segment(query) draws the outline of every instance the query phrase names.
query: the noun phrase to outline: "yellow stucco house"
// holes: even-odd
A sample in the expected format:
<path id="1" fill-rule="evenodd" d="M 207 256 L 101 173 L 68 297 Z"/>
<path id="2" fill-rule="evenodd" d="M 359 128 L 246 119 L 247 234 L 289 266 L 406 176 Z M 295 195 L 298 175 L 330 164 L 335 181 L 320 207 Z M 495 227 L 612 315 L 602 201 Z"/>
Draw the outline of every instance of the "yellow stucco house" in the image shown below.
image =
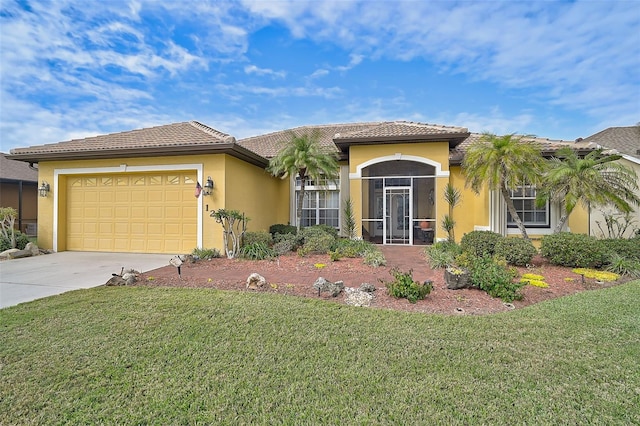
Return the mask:
<path id="1" fill-rule="evenodd" d="M 195 121 L 11 150 L 11 159 L 38 164 L 40 182 L 49 185 L 49 191 L 38 202 L 38 245 L 56 251 L 70 250 L 160 253 L 189 253 L 196 247 L 222 248 L 222 227 L 209 215 L 211 211 L 223 208 L 244 212 L 250 219 L 248 231 L 268 230 L 271 224 L 296 222 L 295 198 L 299 182 L 272 177 L 265 169 L 282 142 L 289 141 L 291 132 L 301 134 L 317 130 L 322 144 L 337 151 L 340 161 L 340 179 L 336 182 L 308 182 L 302 220 L 304 225 L 325 224 L 341 229 L 344 201 L 350 198 L 353 202 L 358 236 L 380 244 L 416 245 L 447 237 L 437 224 L 448 211 L 442 190 L 449 181 L 462 192 L 462 202 L 454 211 L 457 238 L 475 229 L 490 230 L 506 235 L 518 235 L 498 194 L 485 190 L 478 195 L 466 188 L 460 165 L 466 148 L 482 135 L 471 133 L 465 128 L 400 121 L 307 126 L 238 140 L 231 136 Z M 558 205 L 535 207 L 535 188 L 524 188 L 514 193 L 514 200 L 533 238 L 552 232 L 559 215 Z M 548 155 L 567 143 L 585 152 L 594 148 L 590 144 L 534 138 Z M 581 210 L 573 213 L 568 224 L 572 232 L 589 233 L 589 212 Z M 196 197 L 198 184 L 205 190 Z"/>

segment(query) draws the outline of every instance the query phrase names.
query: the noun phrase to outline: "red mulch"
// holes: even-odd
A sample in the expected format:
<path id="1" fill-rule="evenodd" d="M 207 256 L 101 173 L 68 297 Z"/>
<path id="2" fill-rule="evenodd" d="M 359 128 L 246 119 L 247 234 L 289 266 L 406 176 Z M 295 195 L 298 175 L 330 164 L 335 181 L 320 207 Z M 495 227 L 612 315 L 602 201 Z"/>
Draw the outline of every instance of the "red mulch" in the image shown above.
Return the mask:
<path id="1" fill-rule="evenodd" d="M 515 302 L 510 306 L 480 290 L 472 289 L 450 290 L 446 288 L 442 269 L 435 270 L 430 268 L 423 253 L 423 247 L 380 246 L 388 263 L 385 267 L 372 267 L 364 264 L 362 258 L 353 259 L 345 258 L 332 263 L 328 255 L 313 255 L 302 257 L 292 253 L 272 261 L 254 261 L 222 258 L 186 263 L 181 266 L 182 280 L 178 276 L 177 269 L 171 265 L 144 273 L 138 281 L 139 285 L 199 288 L 210 288 L 223 290 L 256 291 L 315 298 L 344 304 L 344 293 L 335 298 L 323 292 L 319 297 L 312 285 L 319 276 L 331 281 L 342 280 L 347 287 L 358 287 L 365 282 L 373 284 L 377 287 L 371 307 L 417 312 L 463 315 L 496 313 L 519 308 L 543 301 L 591 289 L 614 285 L 627 281 L 622 279 L 612 283 L 598 284 L 587 278 L 583 284 L 581 276 L 572 272 L 570 268 L 552 266 L 538 256 L 528 268 L 518 268 L 521 275 L 528 272 L 543 275 L 550 287 L 540 288 L 528 285 L 523 288 L 524 299 Z M 383 282 L 393 279 L 389 272 L 395 266 L 404 272 L 412 270 L 414 279 L 419 281 L 432 280 L 434 285 L 433 291 L 423 300 L 413 304 L 404 299 L 396 299 L 388 295 Z M 268 284 L 260 290 L 246 290 L 246 278 L 255 271 L 264 277 Z"/>

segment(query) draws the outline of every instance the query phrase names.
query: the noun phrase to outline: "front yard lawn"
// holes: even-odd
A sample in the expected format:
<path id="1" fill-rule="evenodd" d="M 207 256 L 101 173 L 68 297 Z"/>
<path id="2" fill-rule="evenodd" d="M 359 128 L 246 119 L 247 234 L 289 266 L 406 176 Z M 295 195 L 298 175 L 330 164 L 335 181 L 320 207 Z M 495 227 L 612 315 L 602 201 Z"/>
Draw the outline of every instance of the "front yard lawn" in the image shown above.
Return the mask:
<path id="1" fill-rule="evenodd" d="M 180 288 L 104 287 L 67 293 L 0 311 L 0 424 L 510 424 L 640 424 L 640 280 L 614 287 L 568 296 L 510 312 L 484 316 L 443 316 L 351 307 L 307 298 L 288 297 L 275 294 Z"/>

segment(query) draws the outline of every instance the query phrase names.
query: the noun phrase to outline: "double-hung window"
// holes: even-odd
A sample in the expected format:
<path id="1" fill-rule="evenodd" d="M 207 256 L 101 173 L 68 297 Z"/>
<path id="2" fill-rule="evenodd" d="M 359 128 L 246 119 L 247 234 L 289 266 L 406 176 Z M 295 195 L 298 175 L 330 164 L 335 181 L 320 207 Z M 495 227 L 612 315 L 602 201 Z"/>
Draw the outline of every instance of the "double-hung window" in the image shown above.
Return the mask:
<path id="1" fill-rule="evenodd" d="M 314 225 L 323 224 L 338 228 L 339 226 L 339 213 L 340 209 L 339 194 L 339 180 L 334 181 L 325 179 L 317 181 L 307 180 L 305 183 L 305 188 L 302 211 L 302 226 L 305 227 Z M 297 204 L 300 194 L 300 181 L 298 177 L 296 180 L 296 204 L 294 205 L 297 215 Z"/>
<path id="2" fill-rule="evenodd" d="M 511 190 L 511 197 L 518 215 L 526 227 L 550 227 L 549 203 L 548 202 L 541 206 L 536 206 L 536 188 L 532 185 L 524 185 L 514 190 Z M 507 223 L 508 227 L 516 227 L 516 223 L 508 212 L 507 219 Z"/>

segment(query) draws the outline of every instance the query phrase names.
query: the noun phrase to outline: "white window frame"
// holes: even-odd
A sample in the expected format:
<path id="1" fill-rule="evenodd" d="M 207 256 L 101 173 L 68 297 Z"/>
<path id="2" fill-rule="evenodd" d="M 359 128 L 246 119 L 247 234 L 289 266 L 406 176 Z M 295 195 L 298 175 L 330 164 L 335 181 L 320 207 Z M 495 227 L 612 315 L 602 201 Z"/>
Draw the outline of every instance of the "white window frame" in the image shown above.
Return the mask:
<path id="1" fill-rule="evenodd" d="M 341 229 L 341 223 L 342 219 L 340 213 L 342 206 L 342 201 L 340 198 L 340 178 L 333 180 L 326 180 L 324 179 L 318 184 L 312 181 L 307 181 L 305 185 L 305 196 L 310 197 L 316 197 L 315 212 L 316 224 L 323 224 L 320 221 L 320 210 L 337 210 L 338 216 L 338 225 L 336 229 Z M 320 208 L 319 197 L 319 192 L 334 192 L 338 194 L 338 208 Z M 300 180 L 295 176 L 292 180 L 292 202 L 291 217 L 295 219 L 291 222 L 297 226 L 298 222 L 297 211 L 297 199 L 300 189 Z M 303 210 L 311 210 L 303 207 Z"/>
<path id="2" fill-rule="evenodd" d="M 524 220 L 524 216 L 525 211 L 520 209 L 516 206 L 516 210 L 519 214 L 520 218 L 527 229 L 547 229 L 551 227 L 551 222 L 550 203 L 547 201 L 544 207 L 538 207 L 535 202 L 536 198 L 536 189 L 534 185 L 522 185 L 516 190 L 510 190 L 511 200 L 516 204 L 516 202 L 521 201 L 531 200 L 533 204 L 533 210 L 528 210 L 525 212 L 532 212 L 536 215 L 544 210 L 545 216 L 545 223 L 537 222 L 528 222 Z M 507 212 L 506 220 L 507 220 L 507 228 L 517 228 L 515 221 L 509 222 L 509 212 Z M 533 190 L 533 194 L 528 196 L 526 194 L 528 190 Z M 519 196 L 514 195 L 517 191 L 521 191 L 523 195 Z"/>

